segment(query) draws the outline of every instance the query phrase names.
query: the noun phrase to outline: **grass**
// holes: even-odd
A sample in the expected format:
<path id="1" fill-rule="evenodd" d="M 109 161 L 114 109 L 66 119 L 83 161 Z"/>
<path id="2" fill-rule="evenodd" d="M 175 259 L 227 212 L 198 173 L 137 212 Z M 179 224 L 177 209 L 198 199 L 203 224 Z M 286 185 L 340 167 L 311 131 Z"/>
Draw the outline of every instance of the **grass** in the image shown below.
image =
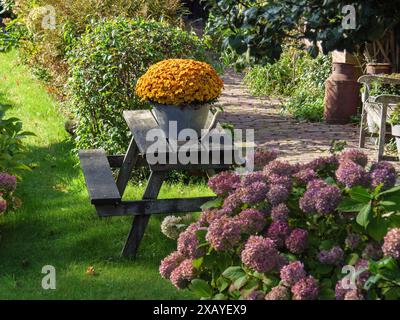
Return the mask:
<path id="1" fill-rule="evenodd" d="M 0 217 L 0 299 L 186 299 L 195 298 L 187 291 L 178 291 L 167 281 L 162 279 L 158 273 L 159 260 L 175 249 L 175 243 L 161 234 L 160 229 L 161 216 L 152 217 L 149 226 L 142 242 L 137 261 L 132 261 L 119 256 L 131 223 L 131 217 L 99 219 L 89 202 L 83 178 L 76 155 L 72 151 L 73 145 L 64 129 L 64 119 L 58 110 L 57 103 L 49 96 L 41 83 L 33 78 L 27 69 L 17 63 L 17 52 L 13 52 L 0 55 L 0 99 L 7 99 L 14 106 L 7 115 L 20 117 L 23 121 L 25 130 L 33 131 L 37 136 L 26 140 L 28 147 L 26 159 L 34 169 L 29 172 L 22 172 L 22 181 L 18 187 L 17 195 L 23 200 L 23 206 L 16 212 Z M 160 197 L 206 196 L 212 194 L 205 185 L 163 185 Z M 40 284 L 44 275 L 41 271 L 44 265 L 51 265 L 56 268 L 57 290 L 43 290 Z M 144 187 L 138 186 L 128 186 L 128 196 L 134 199 L 139 199 Z M 87 275 L 85 270 L 93 265 L 98 275 L 94 276 Z"/>

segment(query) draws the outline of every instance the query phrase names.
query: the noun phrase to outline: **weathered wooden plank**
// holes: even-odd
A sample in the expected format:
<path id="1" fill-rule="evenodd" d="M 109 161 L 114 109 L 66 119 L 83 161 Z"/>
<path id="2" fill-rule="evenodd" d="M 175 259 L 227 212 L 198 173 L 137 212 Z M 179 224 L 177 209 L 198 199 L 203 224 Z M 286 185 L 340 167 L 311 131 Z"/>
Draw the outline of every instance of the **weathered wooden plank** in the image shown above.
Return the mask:
<path id="1" fill-rule="evenodd" d="M 383 84 L 387 84 L 400 85 L 400 78 L 397 78 L 389 77 L 386 75 L 362 75 L 358 80 L 359 83 L 367 84 L 371 84 L 373 82 L 379 82 Z"/>
<path id="2" fill-rule="evenodd" d="M 134 139 L 135 138 L 132 138 L 126 154 L 123 161 L 122 165 L 119 171 L 119 173 L 116 184 L 118 189 L 121 196 L 122 197 L 125 191 L 127 185 L 131 176 L 132 171 L 136 164 L 139 156 L 139 150 Z"/>
<path id="3" fill-rule="evenodd" d="M 132 225 L 131 229 L 129 233 L 124 247 L 122 251 L 122 256 L 134 258 L 136 254 L 144 234 L 150 218 L 150 215 L 139 214 L 141 215 L 135 215 Z M 158 195 L 164 180 L 166 176 L 166 173 L 160 173 L 152 172 L 148 181 L 143 197 L 144 200 L 152 199 L 156 199 Z"/>
<path id="4" fill-rule="evenodd" d="M 151 165 L 150 167 L 152 171 L 160 171 L 181 170 L 214 170 L 212 169 L 219 170 L 227 170 L 232 166 L 229 164 L 215 164 L 209 163 L 211 164 L 189 164 L 185 165 L 177 164 L 159 164 Z M 111 156 L 108 156 L 108 160 L 111 168 L 120 168 L 122 165 L 125 156 L 121 155 L 115 155 Z M 139 155 L 136 165 L 136 167 L 141 167 L 148 166 L 146 160 L 143 156 Z"/>
<path id="5" fill-rule="evenodd" d="M 146 154 L 148 147 L 154 143 L 154 141 L 147 141 L 146 136 L 150 130 L 159 128 L 159 127 L 151 112 L 148 110 L 139 110 L 131 111 L 133 110 L 123 111 L 123 115 L 133 136 L 140 151 L 144 155 Z M 166 145 L 167 143 L 166 139 L 165 141 Z"/>
<path id="6" fill-rule="evenodd" d="M 382 95 L 376 96 L 375 101 L 375 103 L 382 104 L 396 104 L 400 103 L 400 96 L 394 95 L 387 95 L 386 94 Z"/>
<path id="7" fill-rule="evenodd" d="M 216 199 L 212 196 L 210 197 L 189 198 L 181 199 L 183 198 L 173 199 L 152 199 L 133 201 L 123 201 L 119 204 L 115 206 L 111 205 L 106 205 L 96 206 L 96 209 L 100 217 L 121 216 L 137 216 L 144 215 L 148 216 L 152 214 L 179 213 L 196 212 L 201 211 L 200 207 L 208 201 Z"/>
<path id="8" fill-rule="evenodd" d="M 385 104 L 382 105 L 381 114 L 381 119 L 379 135 L 378 150 L 378 152 L 377 161 L 381 161 L 384 151 L 385 139 L 387 115 L 387 105 Z"/>
<path id="9" fill-rule="evenodd" d="M 109 165 L 105 152 L 102 150 L 79 150 L 79 156 L 88 191 L 92 204 L 111 204 L 120 202 L 121 198 Z"/>

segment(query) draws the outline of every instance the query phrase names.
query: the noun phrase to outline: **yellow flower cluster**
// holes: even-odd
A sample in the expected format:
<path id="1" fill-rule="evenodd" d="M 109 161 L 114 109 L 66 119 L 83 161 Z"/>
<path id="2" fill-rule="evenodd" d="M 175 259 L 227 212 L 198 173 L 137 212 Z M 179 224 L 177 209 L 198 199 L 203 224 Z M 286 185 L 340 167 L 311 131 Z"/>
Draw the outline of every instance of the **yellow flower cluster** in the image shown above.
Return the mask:
<path id="1" fill-rule="evenodd" d="M 219 97 L 222 91 L 223 86 L 223 82 L 217 74 L 213 67 L 206 63 L 187 59 L 169 59 L 157 63 L 151 66 L 148 70 L 138 81 L 136 87 L 136 94 L 140 99 L 163 104 L 178 105 L 196 103 L 204 103 L 212 101 Z"/>

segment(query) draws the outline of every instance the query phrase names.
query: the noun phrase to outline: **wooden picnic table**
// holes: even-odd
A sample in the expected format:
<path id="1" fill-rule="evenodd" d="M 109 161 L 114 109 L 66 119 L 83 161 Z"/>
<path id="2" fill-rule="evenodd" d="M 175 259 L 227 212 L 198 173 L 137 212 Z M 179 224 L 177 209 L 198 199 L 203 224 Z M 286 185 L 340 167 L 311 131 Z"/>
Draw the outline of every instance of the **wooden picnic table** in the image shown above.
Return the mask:
<path id="1" fill-rule="evenodd" d="M 134 216 L 133 222 L 124 247 L 121 254 L 126 257 L 135 257 L 140 243 L 152 214 L 177 213 L 197 212 L 205 202 L 215 199 L 215 197 L 204 197 L 169 199 L 157 199 L 161 187 L 166 178 L 169 171 L 174 170 L 180 171 L 185 170 L 204 170 L 210 175 L 214 174 L 216 170 L 228 170 L 234 163 L 226 163 L 223 152 L 238 152 L 237 148 L 224 145 L 212 145 L 208 155 L 217 150 L 221 151 L 221 159 L 220 163 L 196 164 L 164 163 L 149 164 L 147 159 L 149 147 L 153 142 L 147 140 L 146 135 L 148 131 L 159 127 L 157 122 L 150 110 L 140 110 L 136 111 L 124 111 L 123 116 L 132 134 L 132 138 L 125 155 L 111 155 L 107 156 L 104 150 L 82 150 L 78 152 L 90 199 L 100 217 L 127 216 Z M 147 185 L 141 200 L 122 200 L 128 183 L 135 168 L 142 166 L 149 166 L 150 174 Z M 214 126 L 219 134 L 223 136 L 229 134 L 214 120 Z M 178 150 L 169 150 L 167 159 L 173 159 Z M 199 159 L 205 151 L 200 148 L 202 142 L 198 141 L 198 155 Z M 118 168 L 119 172 L 115 179 L 111 168 Z M 214 114 L 210 112 L 208 124 L 213 123 Z M 212 140 L 212 133 L 205 138 Z M 168 147 L 169 143 L 166 138 L 164 142 Z"/>

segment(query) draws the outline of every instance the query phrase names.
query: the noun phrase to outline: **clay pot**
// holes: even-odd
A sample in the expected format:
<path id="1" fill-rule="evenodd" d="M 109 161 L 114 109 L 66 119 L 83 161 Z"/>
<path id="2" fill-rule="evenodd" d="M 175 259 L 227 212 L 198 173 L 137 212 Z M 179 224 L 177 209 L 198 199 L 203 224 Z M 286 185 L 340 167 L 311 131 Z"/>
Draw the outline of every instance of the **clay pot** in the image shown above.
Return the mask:
<path id="1" fill-rule="evenodd" d="M 369 74 L 391 74 L 392 70 L 392 65 L 389 63 L 368 63 L 366 67 L 366 73 Z"/>
<path id="2" fill-rule="evenodd" d="M 357 115 L 357 109 L 361 102 L 359 94 L 360 92 L 360 85 L 357 81 L 355 71 L 355 67 L 353 64 L 343 63 L 333 63 L 331 76 L 325 81 L 325 104 L 324 117 L 326 122 L 334 124 L 344 124 L 349 123 L 351 117 Z"/>

